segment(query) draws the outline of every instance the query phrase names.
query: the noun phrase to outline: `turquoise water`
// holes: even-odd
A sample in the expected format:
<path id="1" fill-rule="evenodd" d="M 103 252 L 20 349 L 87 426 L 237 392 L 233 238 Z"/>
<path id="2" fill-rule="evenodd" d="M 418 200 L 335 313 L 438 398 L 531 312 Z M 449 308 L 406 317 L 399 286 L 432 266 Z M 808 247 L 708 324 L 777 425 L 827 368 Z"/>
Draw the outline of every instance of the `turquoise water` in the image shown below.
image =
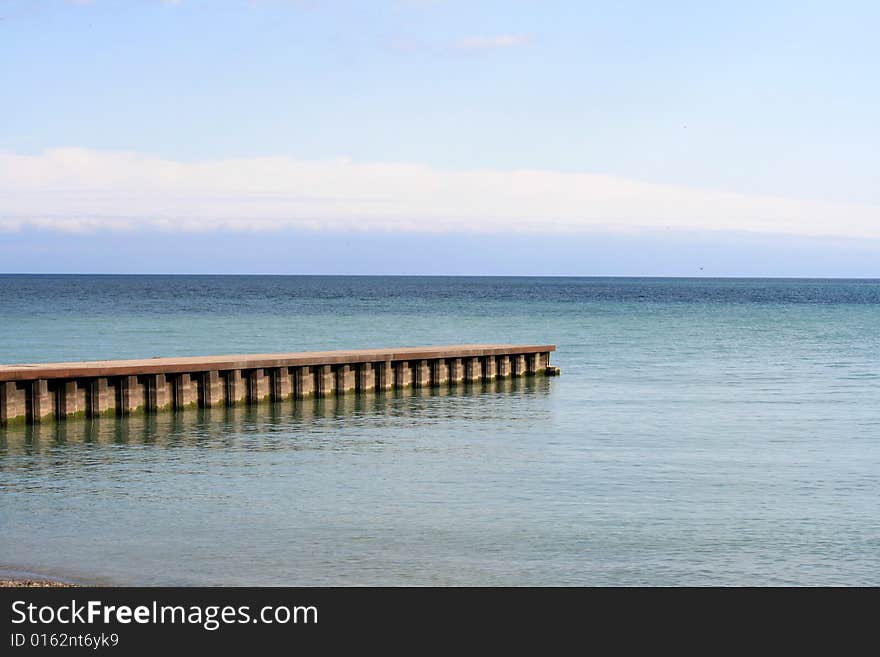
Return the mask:
<path id="1" fill-rule="evenodd" d="M 253 277 L 63 277 L 0 276 L 0 363 L 478 342 L 556 343 L 561 376 L 427 393 L 413 392 L 298 403 L 0 429 L 0 567 L 110 584 L 329 585 L 370 584 L 702 585 L 707 584 L 880 584 L 880 281 L 633 279 Z"/>

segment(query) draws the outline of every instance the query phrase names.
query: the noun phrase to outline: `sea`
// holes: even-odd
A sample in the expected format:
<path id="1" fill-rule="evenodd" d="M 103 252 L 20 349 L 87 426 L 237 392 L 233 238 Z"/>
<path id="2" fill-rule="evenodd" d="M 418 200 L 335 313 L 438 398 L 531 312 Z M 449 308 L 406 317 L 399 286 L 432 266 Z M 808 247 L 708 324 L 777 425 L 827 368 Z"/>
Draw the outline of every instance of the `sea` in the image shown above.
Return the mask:
<path id="1" fill-rule="evenodd" d="M 679 586 L 880 585 L 880 281 L 799 279 L 5 275 L 0 276 L 0 363 L 14 363 L 478 343 L 556 344 L 551 360 L 562 376 L 305 401 L 0 428 L 0 572 L 42 575 L 90 585 L 494 585 Z"/>

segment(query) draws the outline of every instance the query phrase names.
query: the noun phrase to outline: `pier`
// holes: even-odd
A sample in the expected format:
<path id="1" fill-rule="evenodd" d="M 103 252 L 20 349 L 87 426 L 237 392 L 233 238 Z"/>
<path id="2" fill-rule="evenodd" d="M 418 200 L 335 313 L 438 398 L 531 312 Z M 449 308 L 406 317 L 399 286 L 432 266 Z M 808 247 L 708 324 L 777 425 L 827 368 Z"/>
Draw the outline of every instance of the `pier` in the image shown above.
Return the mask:
<path id="1" fill-rule="evenodd" d="M 39 423 L 81 417 L 111 417 L 197 407 L 207 408 L 358 393 L 383 392 L 410 387 L 424 388 L 459 385 L 510 377 L 559 374 L 559 368 L 550 365 L 550 353 L 556 350 L 554 345 L 519 345 L 481 344 L 380 349 L 145 359 L 11 365 L 0 365 L 0 426 L 16 423 Z"/>

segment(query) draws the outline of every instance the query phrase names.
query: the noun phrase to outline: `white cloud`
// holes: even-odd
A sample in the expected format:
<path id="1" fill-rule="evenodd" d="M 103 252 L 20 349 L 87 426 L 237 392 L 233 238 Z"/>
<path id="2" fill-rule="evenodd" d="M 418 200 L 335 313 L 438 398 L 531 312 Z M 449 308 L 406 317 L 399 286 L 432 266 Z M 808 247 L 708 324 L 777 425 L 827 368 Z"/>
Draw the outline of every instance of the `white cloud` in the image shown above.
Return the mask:
<path id="1" fill-rule="evenodd" d="M 484 35 L 470 36 L 463 38 L 456 43 L 456 48 L 467 50 L 477 50 L 488 49 L 509 48 L 527 45 L 529 42 L 529 37 L 521 34 L 502 34 L 498 35 Z"/>
<path id="2" fill-rule="evenodd" d="M 599 230 L 629 231 L 642 229 L 731 230 L 798 235 L 880 238 L 880 206 L 809 201 L 644 183 L 602 175 L 535 170 L 445 170 L 412 163 L 355 162 L 348 159 L 301 161 L 278 157 L 182 162 L 129 153 L 66 148 L 30 155 L 0 152 L 0 230 L 32 226 L 79 231 L 117 229 L 212 230 L 220 227 L 253 230 L 293 227 L 324 229 L 429 232 L 549 232 L 567 234 Z"/>

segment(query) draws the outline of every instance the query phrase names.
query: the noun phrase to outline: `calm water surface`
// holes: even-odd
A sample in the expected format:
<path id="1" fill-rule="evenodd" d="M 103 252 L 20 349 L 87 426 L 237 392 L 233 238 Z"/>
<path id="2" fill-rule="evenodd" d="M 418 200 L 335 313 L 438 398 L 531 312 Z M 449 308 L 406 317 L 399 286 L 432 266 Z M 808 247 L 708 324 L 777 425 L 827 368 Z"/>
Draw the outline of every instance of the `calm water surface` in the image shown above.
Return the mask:
<path id="1" fill-rule="evenodd" d="M 438 393 L 409 392 L 308 402 L 0 429 L 0 568 L 58 575 L 79 581 L 117 584 L 331 585 L 378 584 L 570 584 L 603 585 L 764 584 L 880 584 L 880 281 L 793 280 L 107 276 L 0 276 L 0 363 L 480 342 L 555 342 L 562 377 L 464 387 Z"/>

